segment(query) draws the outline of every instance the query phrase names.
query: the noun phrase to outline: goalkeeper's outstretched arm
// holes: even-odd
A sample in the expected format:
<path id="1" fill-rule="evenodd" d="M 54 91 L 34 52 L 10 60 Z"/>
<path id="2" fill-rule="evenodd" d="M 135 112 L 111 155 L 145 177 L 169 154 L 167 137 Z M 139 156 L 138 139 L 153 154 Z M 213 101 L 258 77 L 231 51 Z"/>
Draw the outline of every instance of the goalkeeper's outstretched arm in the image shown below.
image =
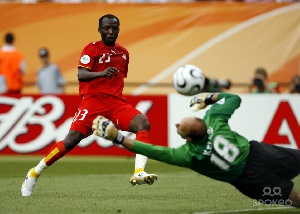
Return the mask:
<path id="1" fill-rule="evenodd" d="M 107 139 L 111 141 L 117 145 L 121 145 L 127 149 L 133 152 L 144 155 L 155 160 L 161 161 L 169 164 L 186 167 L 190 167 L 190 159 L 188 155 L 182 155 L 187 152 L 182 147 L 176 148 L 170 148 L 162 146 L 158 146 L 141 142 L 124 137 L 122 134 L 115 126 L 111 121 L 106 118 L 102 116 L 99 116 L 94 119 L 93 124 L 94 134 L 100 137 Z"/>
<path id="2" fill-rule="evenodd" d="M 118 130 L 112 122 L 106 118 L 102 116 L 98 116 L 93 120 L 93 124 L 92 127 L 94 131 L 92 132 L 96 135 L 100 137 L 102 137 L 111 141 L 115 144 L 124 146 L 125 148 L 129 149 L 133 148 L 134 144 L 134 141 L 131 139 L 124 137 L 121 132 L 118 131 Z"/>
<path id="3" fill-rule="evenodd" d="M 193 111 L 198 111 L 202 109 L 204 109 L 209 105 L 213 104 L 218 101 L 218 97 L 219 93 L 214 94 L 210 93 L 200 93 L 200 94 L 194 97 L 193 98 L 190 102 L 190 106 Z"/>
<path id="4" fill-rule="evenodd" d="M 128 149 L 132 149 L 134 145 L 134 140 L 130 139 L 126 137 L 125 136 L 122 142 L 122 146 L 123 146 Z"/>

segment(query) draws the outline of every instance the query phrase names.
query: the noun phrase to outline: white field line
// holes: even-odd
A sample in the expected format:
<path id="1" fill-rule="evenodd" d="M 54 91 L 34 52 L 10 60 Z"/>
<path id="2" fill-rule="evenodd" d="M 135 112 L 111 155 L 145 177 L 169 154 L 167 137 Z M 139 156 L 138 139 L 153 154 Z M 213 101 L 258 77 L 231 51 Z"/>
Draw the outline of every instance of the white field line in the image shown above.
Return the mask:
<path id="1" fill-rule="evenodd" d="M 191 214 L 210 214 L 227 213 L 239 213 L 253 211 L 262 211 L 271 210 L 288 209 L 295 209 L 295 207 L 283 206 L 279 206 L 281 207 L 269 207 L 265 208 L 251 209 L 245 209 L 235 210 L 221 211 L 217 211 L 201 212 L 195 212 Z M 274 204 L 273 206 L 275 206 Z"/>
<path id="2" fill-rule="evenodd" d="M 140 95 L 149 88 L 149 86 L 156 84 L 166 77 L 172 73 L 179 67 L 185 64 L 204 52 L 218 43 L 231 36 L 257 23 L 269 18 L 273 17 L 295 10 L 300 9 L 300 3 L 296 3 L 282 8 L 276 9 L 267 13 L 257 16 L 237 25 L 226 31 L 213 38 L 207 42 L 197 48 L 161 72 L 151 79 L 145 84 L 141 85 L 131 92 L 132 95 Z"/>

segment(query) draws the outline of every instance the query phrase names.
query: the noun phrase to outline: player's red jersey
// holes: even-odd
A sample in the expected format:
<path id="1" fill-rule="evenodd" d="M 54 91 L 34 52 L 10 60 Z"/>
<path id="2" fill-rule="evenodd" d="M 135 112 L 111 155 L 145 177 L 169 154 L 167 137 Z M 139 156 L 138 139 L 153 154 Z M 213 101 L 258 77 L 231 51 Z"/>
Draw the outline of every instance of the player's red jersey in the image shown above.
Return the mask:
<path id="1" fill-rule="evenodd" d="M 127 78 L 129 59 L 129 54 L 127 49 L 116 43 L 114 46 L 106 46 L 103 42 L 99 41 L 88 44 L 83 50 L 79 62 L 79 67 L 87 68 L 92 72 L 100 72 L 104 71 L 107 67 L 116 67 L 119 71 L 116 76 L 114 76 L 111 78 L 98 78 L 91 81 L 85 82 L 79 82 L 79 94 L 82 96 L 88 94 L 101 94 L 101 93 L 113 95 L 122 99 L 126 99 L 123 94 L 124 82 L 124 78 Z"/>

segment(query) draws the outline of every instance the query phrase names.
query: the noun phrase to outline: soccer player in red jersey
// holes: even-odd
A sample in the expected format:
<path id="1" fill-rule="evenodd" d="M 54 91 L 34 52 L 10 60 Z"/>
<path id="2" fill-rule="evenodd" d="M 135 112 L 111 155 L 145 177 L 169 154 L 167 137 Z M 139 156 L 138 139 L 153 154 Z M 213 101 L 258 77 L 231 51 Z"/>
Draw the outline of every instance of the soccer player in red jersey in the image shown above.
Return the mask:
<path id="1" fill-rule="evenodd" d="M 118 18 L 110 14 L 100 17 L 98 31 L 101 36 L 101 41 L 93 42 L 87 45 L 82 51 L 78 67 L 79 93 L 82 99 L 77 112 L 74 117 L 70 130 L 65 139 L 54 144 L 46 156 L 34 167 L 30 169 L 22 186 L 21 191 L 23 196 L 31 196 L 38 177 L 43 171 L 70 151 L 83 139 L 92 133 L 92 121 L 99 115 L 103 115 L 114 123 L 121 130 L 136 133 L 136 139 L 145 142 L 150 142 L 150 125 L 145 115 L 128 103 L 123 94 L 124 80 L 127 76 L 129 60 L 129 54 L 127 50 L 116 42 L 120 29 L 120 23 Z M 129 180 L 132 185 L 151 184 L 158 178 L 155 174 L 147 174 L 144 170 L 148 157 L 137 154 L 135 160 L 135 169 L 134 174 Z"/>

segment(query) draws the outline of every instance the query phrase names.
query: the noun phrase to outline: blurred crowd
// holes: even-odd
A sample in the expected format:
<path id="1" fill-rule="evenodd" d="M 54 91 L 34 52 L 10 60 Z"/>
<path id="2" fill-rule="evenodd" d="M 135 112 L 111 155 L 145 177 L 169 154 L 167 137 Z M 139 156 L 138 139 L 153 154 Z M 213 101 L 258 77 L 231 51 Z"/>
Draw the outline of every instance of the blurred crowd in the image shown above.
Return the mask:
<path id="1" fill-rule="evenodd" d="M 299 74 L 294 75 L 291 79 L 287 90 L 281 90 L 281 88 L 280 84 L 276 82 L 272 82 L 268 80 L 268 74 L 266 69 L 262 67 L 257 67 L 259 68 L 255 69 L 253 77 L 250 78 L 250 82 L 248 84 L 248 88 L 246 92 L 249 93 L 300 93 L 300 71 L 299 69 Z M 219 79 L 207 77 L 205 79 L 205 85 L 203 91 L 204 92 L 220 92 L 228 90 L 231 88 L 232 84 L 230 79 Z"/>
<path id="2" fill-rule="evenodd" d="M 26 65 L 24 57 L 22 53 L 20 53 L 14 45 L 15 37 L 13 33 L 9 32 L 4 35 L 4 43 L 0 51 L 0 94 L 21 94 L 23 84 L 22 77 L 26 70 Z M 36 86 L 39 90 L 40 94 L 64 94 L 64 86 L 67 84 L 58 65 L 50 62 L 50 53 L 49 49 L 45 47 L 41 47 L 38 51 L 38 56 L 40 59 L 41 64 L 36 71 Z M 280 90 L 280 85 L 276 82 L 270 82 L 268 79 L 268 73 L 266 69 L 262 67 L 258 67 L 254 72 L 254 76 L 250 78 L 248 85 L 247 93 L 300 93 L 300 73 L 292 77 L 290 81 L 289 89 L 285 91 Z M 221 92 L 231 89 L 232 83 L 230 79 L 219 79 L 211 77 L 206 77 L 203 92 Z"/>
<path id="3" fill-rule="evenodd" d="M 280 85 L 276 82 L 272 82 L 268 80 L 268 74 L 266 69 L 261 67 L 260 67 L 255 70 L 253 78 L 250 81 L 248 89 L 248 93 L 296 93 L 300 93 L 300 72 L 292 77 L 290 81 L 290 85 L 289 85 L 287 90 L 285 91 L 280 90 Z"/>
<path id="4" fill-rule="evenodd" d="M 7 32 L 4 37 L 4 43 L 0 51 L 0 94 L 15 95 L 21 94 L 23 86 L 23 76 L 26 71 L 26 65 L 25 58 L 21 52 L 17 50 L 16 46 L 14 45 L 15 41 L 15 35 L 11 32 Z M 38 87 L 40 94 L 61 94 L 64 92 L 63 88 L 66 82 L 59 68 L 56 64 L 50 62 L 49 55 L 49 49 L 43 47 L 38 50 L 38 56 L 41 62 L 41 66 L 37 68 L 36 77 L 36 86 Z"/>

